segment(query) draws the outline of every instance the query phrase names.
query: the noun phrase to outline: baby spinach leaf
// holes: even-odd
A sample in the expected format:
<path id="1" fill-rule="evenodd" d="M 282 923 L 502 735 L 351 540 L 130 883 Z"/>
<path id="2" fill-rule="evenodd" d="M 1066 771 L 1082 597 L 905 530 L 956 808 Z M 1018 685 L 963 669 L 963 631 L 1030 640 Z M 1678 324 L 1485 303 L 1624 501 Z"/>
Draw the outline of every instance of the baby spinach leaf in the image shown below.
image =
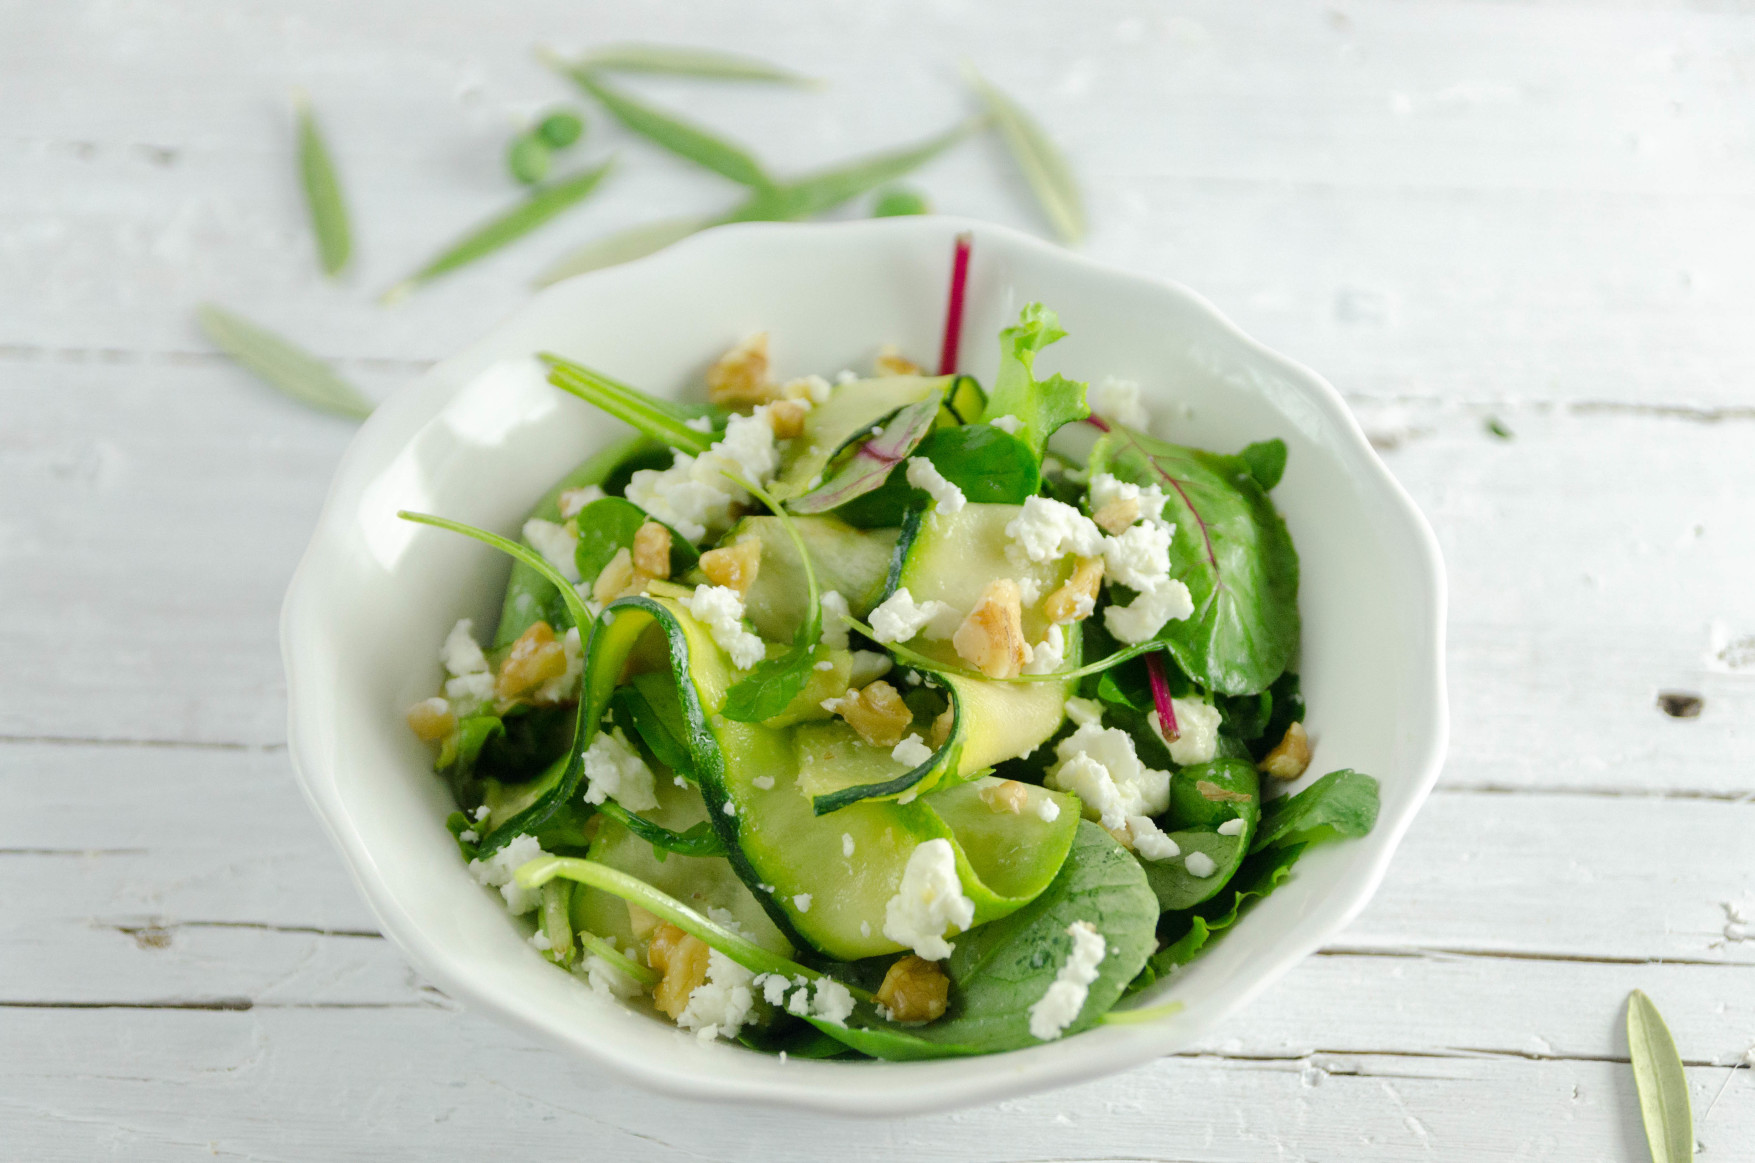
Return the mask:
<path id="1" fill-rule="evenodd" d="M 787 502 L 787 507 L 794 513 L 813 514 L 833 510 L 882 486 L 895 467 L 907 458 L 934 427 L 943 397 L 943 392 L 933 391 L 923 398 L 898 410 L 883 428 L 859 445 L 850 457 L 819 486 Z"/>
<path id="2" fill-rule="evenodd" d="M 633 833 L 653 846 L 657 857 L 661 862 L 669 852 L 692 857 L 724 856 L 727 849 L 710 822 L 704 820 L 680 833 L 651 822 L 629 811 L 611 799 L 598 806 L 599 812 L 621 823 Z"/>
<path id="3" fill-rule="evenodd" d="M 631 548 L 639 529 L 647 519 L 644 511 L 625 499 L 606 497 L 586 505 L 575 517 L 578 534 L 575 563 L 583 582 L 587 585 L 594 580 L 622 548 Z"/>
<path id="4" fill-rule="evenodd" d="M 1091 451 L 1091 472 L 1107 471 L 1134 483 L 1160 486 L 1168 498 L 1163 515 L 1176 526 L 1170 546 L 1171 575 L 1188 585 L 1196 612 L 1189 619 L 1169 621 L 1158 634 L 1182 669 L 1204 687 L 1218 694 L 1241 695 L 1265 690 L 1284 671 L 1297 649 L 1300 629 L 1297 595 L 1299 574 L 1298 557 L 1284 523 L 1244 460 L 1170 444 L 1117 424 Z"/>
<path id="5" fill-rule="evenodd" d="M 1248 857 L 1224 894 L 1195 910 L 1165 915 L 1160 929 L 1171 939 L 1150 958 L 1146 966 L 1129 986 L 1129 992 L 1135 992 L 1148 986 L 1177 966 L 1189 963 L 1215 938 L 1234 924 L 1253 902 L 1269 894 L 1290 875 L 1291 868 L 1303 851 L 1303 845 L 1291 845 Z"/>
<path id="6" fill-rule="evenodd" d="M 912 455 L 924 457 L 948 480 L 957 486 L 971 503 L 1021 504 L 1027 497 L 1035 495 L 1040 485 L 1039 460 L 1026 445 L 1014 436 L 984 424 L 940 426 L 927 435 Z M 837 510 L 837 515 L 852 524 L 869 528 L 899 526 L 908 510 L 927 504 L 927 493 L 908 484 L 904 472 L 892 472 L 881 487 Z"/>
<path id="7" fill-rule="evenodd" d="M 1253 443 L 1245 447 L 1239 455 L 1249 468 L 1250 472 L 1264 491 L 1272 490 L 1279 482 L 1283 475 L 1287 460 L 1287 448 L 1284 441 L 1276 438 L 1266 441 Z"/>
<path id="8" fill-rule="evenodd" d="M 1251 761 L 1218 759 L 1176 770 L 1171 780 L 1171 803 L 1167 817 L 1169 834 L 1185 855 L 1167 861 L 1142 861 L 1161 909 L 1168 911 L 1189 909 L 1218 895 L 1238 870 L 1246 856 L 1260 815 L 1259 777 Z M 1207 877 L 1194 876 L 1186 867 L 1186 855 L 1199 852 L 1214 861 L 1215 871 Z M 1243 820 L 1243 831 L 1234 836 L 1220 834 L 1216 828 L 1234 819 Z"/>
<path id="9" fill-rule="evenodd" d="M 1107 951 L 1079 1016 L 1065 1031 L 1069 1035 L 1089 1027 L 1111 1008 L 1153 949 L 1157 907 L 1137 861 L 1097 825 L 1081 820 L 1069 854 L 1056 878 L 1029 906 L 956 937 L 952 956 L 943 964 L 952 984 L 946 1015 L 923 1026 L 903 1026 L 883 1020 L 870 1006 L 858 1006 L 846 1029 L 819 1022 L 822 1032 L 872 1057 L 903 1060 L 990 1053 L 1041 1044 L 1029 1031 L 1029 1008 L 1043 996 L 1066 960 L 1073 943 L 1066 930 L 1077 921 L 1092 923 L 1105 939 Z"/>
<path id="10" fill-rule="evenodd" d="M 1270 801 L 1263 807 L 1261 823 L 1251 848 L 1252 853 L 1283 845 L 1308 843 L 1336 836 L 1357 837 L 1367 834 L 1375 824 L 1379 808 L 1379 786 L 1374 778 L 1349 769 L 1341 769 L 1324 776 L 1294 795 Z"/>
<path id="11" fill-rule="evenodd" d="M 770 508 L 780 522 L 800 560 L 806 583 L 806 614 L 795 633 L 792 646 L 781 655 L 761 661 L 743 678 L 729 688 L 721 713 L 727 718 L 741 722 L 758 722 L 772 718 L 785 710 L 804 687 L 817 660 L 817 646 L 821 638 L 822 620 L 820 589 L 812 556 L 791 516 L 766 492 L 749 481 L 740 481 L 744 487 Z"/>
<path id="12" fill-rule="evenodd" d="M 1010 415 L 1022 423 L 1015 434 L 1032 450 L 1039 462 L 1049 437 L 1061 426 L 1090 415 L 1086 400 L 1087 384 L 1066 379 L 1057 374 L 1045 381 L 1036 380 L 1032 365 L 1038 351 L 1066 336 L 1055 313 L 1036 302 L 1024 307 L 1018 323 L 1000 332 L 1001 361 L 982 419 L 990 421 Z"/>

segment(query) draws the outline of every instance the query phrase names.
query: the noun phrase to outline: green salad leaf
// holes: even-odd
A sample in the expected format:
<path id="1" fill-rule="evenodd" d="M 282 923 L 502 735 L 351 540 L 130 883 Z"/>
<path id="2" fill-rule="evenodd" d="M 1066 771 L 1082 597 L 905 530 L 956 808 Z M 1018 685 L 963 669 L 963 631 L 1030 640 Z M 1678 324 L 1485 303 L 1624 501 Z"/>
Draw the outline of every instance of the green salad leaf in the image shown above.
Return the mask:
<path id="1" fill-rule="evenodd" d="M 1239 454 L 1260 486 L 1265 491 L 1270 491 L 1279 483 L 1286 467 L 1288 451 L 1284 441 L 1277 438 L 1248 445 Z"/>
<path id="2" fill-rule="evenodd" d="M 1252 852 L 1292 844 L 1305 844 L 1339 836 L 1356 838 L 1367 834 L 1375 824 L 1379 809 L 1378 780 L 1350 769 L 1341 769 L 1323 776 L 1296 794 L 1268 802 L 1263 808 L 1260 826 L 1251 847 Z"/>
<path id="3" fill-rule="evenodd" d="M 1672 1035 L 1652 1001 L 1643 991 L 1635 990 L 1628 997 L 1626 1028 L 1630 1055 L 1647 1141 L 1654 1163 L 1681 1163 L 1694 1157 L 1694 1141 L 1691 1109 L 1686 1074 Z"/>
<path id="4" fill-rule="evenodd" d="M 299 145 L 299 167 L 322 268 L 326 274 L 333 277 L 341 273 L 350 258 L 352 245 L 349 218 L 332 157 L 307 97 L 300 92 L 295 99 Z"/>
<path id="5" fill-rule="evenodd" d="M 775 717 L 785 710 L 804 687 L 818 658 L 817 646 L 821 638 L 822 620 L 820 589 L 812 556 L 791 516 L 765 491 L 743 480 L 742 485 L 767 505 L 781 524 L 799 557 L 806 584 L 805 616 L 795 633 L 792 646 L 782 654 L 759 662 L 746 676 L 729 688 L 721 713 L 727 718 L 739 722 L 759 722 Z"/>
<path id="6" fill-rule="evenodd" d="M 1040 486 L 1040 460 L 1020 439 L 984 423 L 938 427 L 928 434 L 912 454 L 926 459 L 972 503 L 1020 504 L 1028 497 L 1036 494 Z M 901 525 L 908 510 L 925 505 L 928 494 L 908 484 L 905 472 L 892 472 L 881 487 L 839 508 L 836 514 L 854 525 L 871 528 Z"/>
<path id="7" fill-rule="evenodd" d="M 1018 323 L 1001 331 L 1001 362 L 982 419 L 990 423 L 1010 415 L 1021 423 L 1015 435 L 1032 450 L 1039 462 L 1049 437 L 1063 425 L 1089 416 L 1085 383 L 1068 380 L 1057 374 L 1042 382 L 1034 377 L 1034 359 L 1042 349 L 1066 336 L 1055 312 L 1036 302 L 1024 307 Z"/>
<path id="8" fill-rule="evenodd" d="M 1187 910 L 1220 894 L 1246 858 L 1260 814 L 1259 777 L 1252 762 L 1234 759 L 1219 759 L 1177 770 L 1172 776 L 1170 808 L 1167 817 L 1169 835 L 1185 855 L 1198 852 L 1212 859 L 1217 870 L 1204 878 L 1189 872 L 1184 859 L 1142 862 L 1161 910 Z M 1243 831 L 1233 836 L 1220 833 L 1218 827 L 1232 820 L 1243 820 Z"/>

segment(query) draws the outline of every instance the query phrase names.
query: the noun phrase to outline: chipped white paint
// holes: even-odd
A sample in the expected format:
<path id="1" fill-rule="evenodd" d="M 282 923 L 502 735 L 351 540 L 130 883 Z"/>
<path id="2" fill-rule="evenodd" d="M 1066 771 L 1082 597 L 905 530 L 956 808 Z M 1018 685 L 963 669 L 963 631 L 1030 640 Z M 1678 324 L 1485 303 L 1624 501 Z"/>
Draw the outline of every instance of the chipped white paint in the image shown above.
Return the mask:
<path id="1" fill-rule="evenodd" d="M 633 6 L 410 4 L 147 2 L 13 6 L 0 13 L 0 490 L 0 895 L 0 1140 L 18 1157 L 443 1157 L 480 1141 L 630 1160 L 716 1156 L 728 1142 L 760 1143 L 764 1158 L 1484 1159 L 1628 1159 L 1642 1150 L 1618 1020 L 1629 988 L 1655 996 L 1690 1065 L 1701 1142 L 1725 1159 L 1755 1140 L 1755 1071 L 1728 1072 L 1755 1039 L 1755 663 L 1755 396 L 1755 173 L 1752 15 L 1655 4 L 1636 11 L 1459 4 L 1113 4 L 1073 17 L 1065 5 L 938 2 Z M 282 403 L 206 352 L 189 321 L 195 298 L 218 298 L 332 355 L 377 396 L 519 302 L 527 278 L 568 245 L 615 226 L 728 204 L 728 187 L 655 158 L 592 119 L 593 150 L 614 141 L 626 164 L 601 197 L 521 247 L 385 312 L 371 298 L 457 229 L 514 195 L 498 167 L 508 125 L 566 93 L 529 61 L 534 42 L 675 37 L 760 52 L 835 79 L 822 94 L 654 82 L 644 87 L 793 169 L 912 136 L 961 114 L 954 64 L 964 56 L 1038 107 L 1086 176 L 1094 256 L 1189 282 L 1252 332 L 1331 377 L 1437 527 L 1449 563 L 1455 744 L 1444 779 L 1366 914 L 1201 1050 L 1075 1090 L 859 1134 L 813 1119 L 687 1107 L 636 1093 L 449 1004 L 381 941 L 286 774 L 275 612 L 349 427 Z M 333 137 L 357 223 L 361 269 L 338 288 L 314 273 L 277 104 L 294 83 L 311 89 Z M 1029 201 L 991 146 L 972 146 L 933 165 L 919 181 L 943 209 L 1034 227 Z M 1667 719 L 1654 705 L 1664 689 L 1703 696 L 1698 719 Z"/>

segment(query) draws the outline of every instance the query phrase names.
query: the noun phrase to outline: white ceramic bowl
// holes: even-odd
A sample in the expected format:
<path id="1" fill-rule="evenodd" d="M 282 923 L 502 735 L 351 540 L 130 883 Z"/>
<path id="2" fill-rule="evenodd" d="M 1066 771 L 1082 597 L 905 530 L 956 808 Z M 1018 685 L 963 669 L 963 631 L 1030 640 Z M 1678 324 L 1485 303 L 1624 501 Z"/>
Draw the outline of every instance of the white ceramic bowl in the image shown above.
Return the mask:
<path id="1" fill-rule="evenodd" d="M 827 225 L 736 225 L 702 233 L 653 257 L 550 287 L 485 337 L 397 393 L 371 416 L 349 448 L 283 608 L 282 643 L 288 678 L 290 751 L 299 779 L 384 929 L 422 973 L 451 995 L 620 1074 L 674 1095 L 890 1117 L 995 1100 L 1112 1073 L 1195 1043 L 1351 920 L 1365 905 L 1441 765 L 1447 733 L 1443 675 L 1444 575 L 1429 526 L 1374 454 L 1336 391 L 1313 373 L 1255 344 L 1194 293 L 1170 283 L 1115 271 L 1001 227 L 929 216 Z M 624 434 L 623 426 L 546 384 L 528 356 L 549 349 L 661 394 L 693 391 L 707 362 L 753 330 L 768 330 L 780 377 L 866 365 L 883 341 L 924 359 L 937 353 L 954 234 L 974 231 L 961 369 L 992 382 L 999 330 L 1033 299 L 1055 308 L 1069 334 L 1040 363 L 1094 382 L 1113 374 L 1141 382 L 1159 434 L 1218 451 L 1277 436 L 1290 446 L 1289 468 L 1275 493 L 1302 555 L 1303 684 L 1316 751 L 1313 773 L 1350 765 L 1381 780 L 1382 814 L 1369 837 L 1313 849 L 1288 883 L 1146 1002 L 1182 1001 L 1182 1012 L 1147 1024 L 1100 1029 L 1007 1055 L 926 1063 L 788 1062 L 697 1038 L 604 1000 L 540 958 L 496 895 L 472 883 L 442 822 L 453 806 L 402 712 L 439 685 L 438 645 L 461 615 L 491 627 L 509 564 L 494 552 L 455 535 L 398 521 L 397 509 L 425 510 L 514 535 L 533 500 L 591 450 Z"/>

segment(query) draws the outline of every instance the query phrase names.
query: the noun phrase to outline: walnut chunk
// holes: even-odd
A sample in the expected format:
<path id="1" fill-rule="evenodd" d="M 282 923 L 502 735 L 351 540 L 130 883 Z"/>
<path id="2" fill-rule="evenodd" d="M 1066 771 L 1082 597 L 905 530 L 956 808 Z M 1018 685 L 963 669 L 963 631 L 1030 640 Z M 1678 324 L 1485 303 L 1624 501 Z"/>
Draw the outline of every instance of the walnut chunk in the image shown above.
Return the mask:
<path id="1" fill-rule="evenodd" d="M 421 701 L 408 709 L 406 716 L 408 724 L 418 738 L 428 742 L 439 741 L 455 729 L 457 720 L 447 701 L 440 696 Z"/>
<path id="2" fill-rule="evenodd" d="M 687 1008 L 689 997 L 707 979 L 710 948 L 698 938 L 665 921 L 653 930 L 647 949 L 648 964 L 663 976 L 653 992 L 656 1007 L 674 1020 L 680 1017 Z"/>
<path id="3" fill-rule="evenodd" d="M 636 940 L 646 940 L 660 923 L 659 919 L 648 910 L 632 902 L 626 902 L 631 932 Z M 593 819 L 601 818 L 594 815 Z"/>
<path id="4" fill-rule="evenodd" d="M 566 670 L 565 650 L 546 621 L 538 621 L 529 627 L 513 644 L 501 667 L 496 683 L 496 693 L 501 698 L 512 698 L 550 679 L 564 674 Z"/>
<path id="5" fill-rule="evenodd" d="M 730 588 L 741 594 L 746 593 L 758 574 L 762 543 L 753 537 L 729 546 L 710 550 L 700 556 L 700 567 L 711 584 Z"/>
<path id="6" fill-rule="evenodd" d="M 1138 496 L 1127 498 L 1116 498 L 1091 515 L 1093 521 L 1111 535 L 1119 536 L 1141 516 L 1142 508 Z"/>
<path id="7" fill-rule="evenodd" d="M 1091 615 L 1104 573 L 1104 563 L 1100 557 L 1081 557 L 1076 560 L 1074 571 L 1069 580 L 1050 595 L 1044 605 L 1044 613 L 1053 623 L 1064 624 L 1079 621 Z"/>
<path id="8" fill-rule="evenodd" d="M 804 402 L 794 399 L 781 399 L 769 405 L 765 414 L 776 439 L 791 439 L 802 435 L 804 422 L 808 409 Z"/>
<path id="9" fill-rule="evenodd" d="M 891 749 L 902 740 L 912 723 L 912 714 L 894 687 L 885 681 L 879 680 L 856 692 L 850 691 L 836 703 L 836 711 L 868 744 Z"/>
<path id="10" fill-rule="evenodd" d="M 922 367 L 903 356 L 895 344 L 885 344 L 880 349 L 874 361 L 874 370 L 878 376 L 922 375 Z"/>
<path id="11" fill-rule="evenodd" d="M 706 376 L 709 398 L 712 403 L 731 408 L 746 408 L 768 402 L 775 397 L 776 389 L 769 376 L 768 336 L 764 331 L 750 336 L 726 353 L 708 369 Z"/>
<path id="12" fill-rule="evenodd" d="M 1258 766 L 1261 771 L 1273 777 L 1284 780 L 1296 779 L 1304 773 L 1311 761 L 1311 751 L 1308 736 L 1302 723 L 1295 721 L 1289 725 L 1281 741 L 1266 755 Z"/>
<path id="13" fill-rule="evenodd" d="M 633 567 L 650 578 L 667 579 L 670 575 L 671 535 L 669 529 L 659 522 L 646 520 L 636 532 L 631 556 Z"/>
<path id="14" fill-rule="evenodd" d="M 998 783 L 985 786 L 978 792 L 979 798 L 996 812 L 1008 812 L 1015 815 L 1021 815 L 1028 803 L 1028 791 L 1024 784 L 1013 780 L 1003 780 Z"/>
<path id="15" fill-rule="evenodd" d="M 935 719 L 930 729 L 929 738 L 930 744 L 935 751 L 943 747 L 948 740 L 955 723 L 956 713 L 953 707 L 947 706 Z"/>
<path id="16" fill-rule="evenodd" d="M 1029 649 L 1024 638 L 1021 622 L 1021 597 L 1018 585 L 1008 577 L 989 582 L 975 606 L 952 637 L 952 643 L 959 656 L 989 678 L 1008 679 L 1019 675 L 1029 658 Z"/>
<path id="17" fill-rule="evenodd" d="M 592 598 L 602 606 L 621 597 L 642 593 L 651 579 L 650 575 L 636 567 L 630 550 L 625 547 L 620 549 L 603 568 L 593 583 Z"/>
<path id="18" fill-rule="evenodd" d="M 938 964 L 914 955 L 908 955 L 899 959 L 890 966 L 874 999 L 887 1010 L 891 1019 L 900 1022 L 922 1022 L 934 1020 L 942 1016 L 947 1008 L 949 980 Z"/>

